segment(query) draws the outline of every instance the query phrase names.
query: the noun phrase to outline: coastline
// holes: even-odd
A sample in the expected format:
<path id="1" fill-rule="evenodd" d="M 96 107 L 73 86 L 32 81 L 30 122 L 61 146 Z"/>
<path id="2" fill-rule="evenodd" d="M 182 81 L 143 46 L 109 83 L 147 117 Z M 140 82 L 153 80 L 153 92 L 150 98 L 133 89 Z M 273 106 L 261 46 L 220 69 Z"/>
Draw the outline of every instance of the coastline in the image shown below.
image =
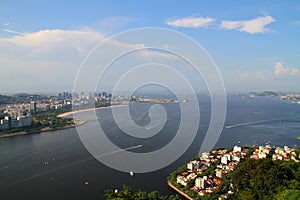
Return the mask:
<path id="1" fill-rule="evenodd" d="M 61 117 L 62 118 L 67 117 L 71 115 L 79 113 L 84 112 L 90 111 L 103 109 L 107 108 L 116 107 L 127 106 L 125 105 L 110 105 L 112 106 L 108 106 L 93 108 L 88 108 L 84 109 L 76 110 L 71 111 L 57 115 L 57 117 Z"/>
<path id="2" fill-rule="evenodd" d="M 27 131 L 29 132 L 25 131 L 15 132 L 6 134 L 2 134 L 1 133 L 0 138 L 4 138 L 18 136 L 34 134 L 36 134 L 44 132 L 51 132 L 53 131 L 66 129 L 73 128 L 79 126 L 80 126 L 86 123 L 86 121 L 82 120 L 77 120 L 77 119 L 73 122 L 76 124 L 72 125 L 71 125 L 63 127 L 51 128 L 47 127 L 39 130 L 31 131 Z"/>
<path id="3" fill-rule="evenodd" d="M 180 195 L 189 200 L 194 200 L 194 199 L 188 196 L 188 195 L 177 188 L 168 180 L 167 182 L 168 186 L 180 194 Z"/>
<path id="4" fill-rule="evenodd" d="M 45 132 L 51 132 L 53 131 L 66 129 L 73 128 L 79 126 L 80 126 L 86 123 L 86 121 L 77 119 L 73 119 L 75 124 L 73 125 L 69 125 L 64 127 L 48 128 L 50 127 L 43 128 L 39 130 L 29 131 L 24 131 L 9 133 L 4 134 L 0 134 L 0 138 L 4 138 L 18 136 L 34 134 Z M 112 105 L 114 106 L 109 106 L 94 108 L 90 108 L 79 110 L 71 111 L 57 115 L 57 117 L 62 118 L 64 118 L 77 113 L 90 111 L 95 110 L 97 110 L 107 108 L 124 106 L 126 105 Z"/>

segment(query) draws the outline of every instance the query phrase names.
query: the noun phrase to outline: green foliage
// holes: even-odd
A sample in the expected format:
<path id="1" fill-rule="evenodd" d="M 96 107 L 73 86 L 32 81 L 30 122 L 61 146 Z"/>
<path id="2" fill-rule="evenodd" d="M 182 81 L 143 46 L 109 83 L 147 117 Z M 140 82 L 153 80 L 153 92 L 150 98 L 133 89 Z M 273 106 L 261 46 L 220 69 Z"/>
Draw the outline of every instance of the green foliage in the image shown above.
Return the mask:
<path id="1" fill-rule="evenodd" d="M 60 109 L 58 110 L 43 112 L 41 112 L 33 114 L 33 122 L 32 127 L 41 128 L 49 127 L 50 128 L 55 128 L 69 126 L 74 125 L 73 120 L 74 119 L 68 118 L 60 118 L 56 116 L 58 115 L 65 112 L 70 111 L 70 109 Z"/>
<path id="2" fill-rule="evenodd" d="M 272 161 L 271 158 L 258 160 L 248 159 L 244 162 L 237 166 L 237 167 L 232 173 L 231 178 L 235 191 L 234 199 L 272 199 L 281 197 L 285 195 L 290 191 L 296 191 L 300 192 L 300 181 L 299 176 L 300 164 L 292 161 L 288 162 L 284 161 Z M 219 189 L 224 190 L 223 186 Z M 228 184 L 225 180 L 224 183 Z"/>
<path id="3" fill-rule="evenodd" d="M 300 190 L 291 189 L 287 189 L 285 190 L 284 190 L 276 195 L 274 198 L 276 200 L 299 200 L 300 198 Z"/>
<path id="4" fill-rule="evenodd" d="M 171 184 L 176 183 L 176 180 L 177 176 L 181 174 L 182 172 L 187 171 L 187 167 L 186 164 L 182 166 L 181 167 L 174 171 L 168 176 L 168 180 L 169 180 L 173 183 Z"/>
<path id="5" fill-rule="evenodd" d="M 174 196 L 164 196 L 160 195 L 157 191 L 152 191 L 148 193 L 145 191 L 140 190 L 136 191 L 134 191 L 128 186 L 124 185 L 122 190 L 115 192 L 112 190 L 106 190 L 104 195 L 107 200 L 180 200 L 179 196 L 178 195 Z"/>

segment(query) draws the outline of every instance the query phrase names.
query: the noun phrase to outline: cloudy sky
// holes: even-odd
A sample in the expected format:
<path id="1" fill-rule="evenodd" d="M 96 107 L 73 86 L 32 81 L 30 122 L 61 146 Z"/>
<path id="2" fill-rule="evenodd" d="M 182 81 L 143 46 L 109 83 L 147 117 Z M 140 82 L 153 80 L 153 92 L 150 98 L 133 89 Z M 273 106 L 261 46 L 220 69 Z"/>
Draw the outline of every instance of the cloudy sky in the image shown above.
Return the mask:
<path id="1" fill-rule="evenodd" d="M 118 1 L 29 1 L 10 1 L 0 1 L 0 93 L 19 92 L 30 92 L 72 90 L 75 77 L 81 65 L 91 50 L 111 36 L 130 29 L 146 27 L 158 27 L 170 29 L 180 32 L 190 37 L 198 43 L 207 51 L 220 71 L 227 91 L 261 91 L 265 90 L 288 91 L 300 91 L 299 87 L 300 83 L 300 2 L 296 1 L 236 1 Z M 151 55 L 156 62 L 170 60 L 170 65 L 179 65 L 177 61 L 171 56 L 160 52 L 146 51 L 138 57 L 147 57 L 146 62 Z M 143 47 L 147 45 L 141 42 L 131 44 L 126 41 L 115 41 L 121 46 Z M 173 49 L 172 44 L 161 41 L 161 47 L 165 49 Z M 110 72 L 117 74 L 117 68 Z M 187 77 L 189 72 L 183 72 Z M 125 59 L 126 63 L 131 59 Z"/>

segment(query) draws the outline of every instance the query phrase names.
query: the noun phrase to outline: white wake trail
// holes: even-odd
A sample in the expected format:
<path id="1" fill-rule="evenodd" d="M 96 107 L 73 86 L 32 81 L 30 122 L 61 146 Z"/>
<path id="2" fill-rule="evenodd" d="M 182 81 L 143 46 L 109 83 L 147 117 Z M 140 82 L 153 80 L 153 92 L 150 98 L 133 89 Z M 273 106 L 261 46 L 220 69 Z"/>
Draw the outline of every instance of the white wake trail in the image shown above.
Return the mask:
<path id="1" fill-rule="evenodd" d="M 13 185 L 30 180 L 34 179 L 38 177 L 46 175 L 53 172 L 68 168 L 72 166 L 74 166 L 88 161 L 92 160 L 96 158 L 99 158 L 111 155 L 116 153 L 123 152 L 129 150 L 140 148 L 144 145 L 141 144 L 139 145 L 137 145 L 114 151 L 108 153 L 102 154 L 98 156 L 93 157 L 81 160 L 76 162 L 70 163 L 66 165 L 53 169 L 43 172 L 39 173 L 34 175 L 17 181 L 7 185 L 0 185 L 0 189 L 1 188 L 8 186 Z"/>
<path id="2" fill-rule="evenodd" d="M 225 126 L 226 129 L 234 128 L 242 126 L 256 124 L 266 122 L 276 121 L 278 120 L 289 119 L 287 118 L 274 118 L 276 119 L 272 119 L 262 120 L 250 122 L 242 123 L 231 125 Z M 292 118 L 294 117 L 289 117 Z"/>

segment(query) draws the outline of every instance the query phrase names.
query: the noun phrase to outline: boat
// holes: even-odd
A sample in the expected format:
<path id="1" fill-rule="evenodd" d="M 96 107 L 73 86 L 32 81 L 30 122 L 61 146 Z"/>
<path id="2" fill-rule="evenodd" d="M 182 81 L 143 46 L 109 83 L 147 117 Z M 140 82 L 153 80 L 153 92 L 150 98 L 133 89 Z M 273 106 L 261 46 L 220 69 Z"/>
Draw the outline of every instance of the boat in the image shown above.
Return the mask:
<path id="1" fill-rule="evenodd" d="M 129 172 L 130 176 L 134 176 L 134 172 L 132 171 Z"/>

